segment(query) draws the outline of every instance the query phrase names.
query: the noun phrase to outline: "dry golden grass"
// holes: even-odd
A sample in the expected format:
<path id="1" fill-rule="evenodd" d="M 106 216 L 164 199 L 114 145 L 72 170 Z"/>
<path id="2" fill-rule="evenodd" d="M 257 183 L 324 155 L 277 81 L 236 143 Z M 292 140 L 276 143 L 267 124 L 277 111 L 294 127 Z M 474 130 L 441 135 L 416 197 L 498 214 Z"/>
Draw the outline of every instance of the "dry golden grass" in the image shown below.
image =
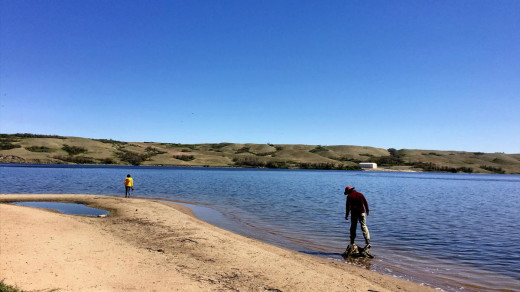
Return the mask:
<path id="1" fill-rule="evenodd" d="M 387 149 L 364 146 L 338 145 L 331 146 L 305 145 L 244 144 L 232 143 L 182 144 L 147 142 L 124 142 L 100 139 L 100 140 L 76 137 L 23 137 L 1 134 L 1 142 L 9 143 L 19 148 L 0 150 L 0 163 L 75 163 L 102 164 L 124 164 L 190 166 L 229 167 L 240 166 L 238 161 L 249 160 L 261 166 L 271 162 L 282 163 L 283 167 L 297 168 L 303 164 L 326 165 L 352 167 L 357 166 L 359 162 L 374 161 L 381 157 L 390 155 Z M 422 170 L 413 168 L 412 163 L 432 163 L 438 166 L 454 168 L 471 168 L 473 172 L 490 173 L 492 168 L 500 169 L 508 173 L 520 173 L 520 154 L 488 153 L 452 151 L 422 150 L 405 149 L 400 151 L 403 164 L 389 166 L 385 168 L 400 170 Z M 86 149 L 85 153 L 70 155 L 62 149 L 64 145 L 79 147 Z M 45 152 L 34 152 L 40 149 Z"/>

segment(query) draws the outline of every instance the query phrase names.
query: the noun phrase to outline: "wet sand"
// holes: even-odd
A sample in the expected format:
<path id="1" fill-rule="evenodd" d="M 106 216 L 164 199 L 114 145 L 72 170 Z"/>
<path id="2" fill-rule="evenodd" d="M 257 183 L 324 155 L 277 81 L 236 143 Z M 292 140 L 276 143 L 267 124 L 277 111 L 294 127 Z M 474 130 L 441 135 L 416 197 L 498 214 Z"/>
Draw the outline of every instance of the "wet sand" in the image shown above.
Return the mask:
<path id="1" fill-rule="evenodd" d="M 110 210 L 110 216 L 103 218 L 69 215 L 41 209 L 0 203 L 0 277 L 5 283 L 25 290 L 56 289 L 63 291 L 126 291 L 130 290 L 149 291 L 434 291 L 435 289 L 384 275 L 342 262 L 325 259 L 295 252 L 254 240 L 219 228 L 198 219 L 187 207 L 167 202 L 143 199 L 88 195 L 0 195 L 0 202 L 23 201 L 50 201 L 84 203 L 88 206 Z"/>

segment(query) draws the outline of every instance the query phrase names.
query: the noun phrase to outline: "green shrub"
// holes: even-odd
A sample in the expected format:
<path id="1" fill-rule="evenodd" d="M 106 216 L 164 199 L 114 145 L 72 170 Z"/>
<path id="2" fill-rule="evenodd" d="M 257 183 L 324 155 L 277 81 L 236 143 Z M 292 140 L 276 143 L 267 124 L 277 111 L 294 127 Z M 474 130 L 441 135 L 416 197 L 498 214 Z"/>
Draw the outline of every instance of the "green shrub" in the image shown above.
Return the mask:
<path id="1" fill-rule="evenodd" d="M 195 159 L 194 155 L 174 155 L 173 158 L 184 161 L 191 161 Z"/>
<path id="2" fill-rule="evenodd" d="M 159 154 L 163 154 L 167 152 L 159 150 L 156 148 L 152 147 L 148 146 L 150 147 L 145 148 L 146 153 L 151 157 L 152 156 L 158 155 Z"/>
<path id="3" fill-rule="evenodd" d="M 313 149 L 309 150 L 309 152 L 314 153 L 323 152 L 330 151 L 324 147 L 320 145 L 319 145 L 317 146 Z"/>
<path id="4" fill-rule="evenodd" d="M 13 136 L 21 138 L 53 138 L 62 139 L 66 139 L 66 137 L 57 135 L 43 135 L 39 134 L 21 133 L 17 133 L 12 135 Z"/>
<path id="5" fill-rule="evenodd" d="M 70 156 L 75 155 L 88 152 L 88 151 L 86 148 L 77 146 L 70 146 L 66 144 L 65 143 L 62 147 L 62 150 L 66 151 Z"/>
<path id="6" fill-rule="evenodd" d="M 125 145 L 129 143 L 125 142 L 109 139 L 91 139 L 93 140 L 104 143 L 116 145 Z"/>
<path id="7" fill-rule="evenodd" d="M 505 172 L 502 168 L 498 167 L 495 167 L 484 165 L 479 166 L 483 169 L 493 172 L 493 173 L 504 174 Z"/>
<path id="8" fill-rule="evenodd" d="M 105 159 L 100 159 L 100 163 L 102 164 L 106 164 L 108 165 L 112 164 L 116 164 L 116 161 L 114 159 L 110 158 L 103 158 Z"/>
<path id="9" fill-rule="evenodd" d="M 446 172 L 456 173 L 459 172 L 469 173 L 473 173 L 473 169 L 472 168 L 464 167 L 455 168 L 455 167 L 444 166 L 440 166 L 430 162 L 429 163 L 419 162 L 415 162 L 407 164 L 414 167 L 423 169 L 425 171 Z"/>
<path id="10" fill-rule="evenodd" d="M 3 292 L 24 292 L 24 291 L 15 287 L 5 284 L 2 279 L 2 281 L 0 281 L 0 291 Z"/>
<path id="11" fill-rule="evenodd" d="M 121 160 L 129 163 L 132 165 L 139 165 L 143 162 L 147 160 L 151 157 L 147 154 L 141 154 L 120 148 L 118 152 L 116 152 L 117 157 Z"/>
<path id="12" fill-rule="evenodd" d="M 290 164 L 284 161 L 270 161 L 265 164 L 266 169 L 267 168 L 276 169 L 286 169 L 290 168 Z"/>
<path id="13" fill-rule="evenodd" d="M 236 151 L 235 154 L 247 153 L 251 153 L 250 150 L 250 148 L 245 146 L 241 148 Z"/>
<path id="14" fill-rule="evenodd" d="M 33 152 L 51 152 L 54 150 L 50 148 L 45 146 L 29 146 L 31 147 L 26 147 L 27 150 Z"/>
<path id="15" fill-rule="evenodd" d="M 89 157 L 79 156 L 54 156 L 54 158 L 62 161 L 74 163 L 79 164 L 96 164 L 93 158 Z"/>
<path id="16" fill-rule="evenodd" d="M 358 163 L 363 162 L 360 160 L 356 159 L 351 156 L 347 155 L 344 155 L 344 156 L 332 158 L 335 160 L 342 161 L 348 161 Z"/>
<path id="17" fill-rule="evenodd" d="M 233 160 L 236 166 L 247 167 L 265 167 L 266 165 L 264 162 L 260 161 L 257 157 L 249 156 L 242 156 L 240 157 L 235 157 Z"/>
<path id="18" fill-rule="evenodd" d="M 168 148 L 188 148 L 192 150 L 199 150 L 200 144 L 190 144 L 172 143 L 162 143 L 160 144 Z"/>
<path id="19" fill-rule="evenodd" d="M 260 156 L 268 156 L 270 155 L 275 156 L 276 152 L 277 151 L 273 151 L 271 152 L 258 153 L 255 155 Z"/>
<path id="20" fill-rule="evenodd" d="M 212 143 L 214 144 L 209 144 L 210 148 L 209 150 L 213 150 L 218 151 L 216 150 L 221 150 L 221 148 L 232 145 L 232 143 Z"/>
<path id="21" fill-rule="evenodd" d="M 14 144 L 10 142 L 6 141 L 0 141 L 0 150 L 8 150 L 16 148 L 21 148 L 21 146 L 17 144 Z"/>

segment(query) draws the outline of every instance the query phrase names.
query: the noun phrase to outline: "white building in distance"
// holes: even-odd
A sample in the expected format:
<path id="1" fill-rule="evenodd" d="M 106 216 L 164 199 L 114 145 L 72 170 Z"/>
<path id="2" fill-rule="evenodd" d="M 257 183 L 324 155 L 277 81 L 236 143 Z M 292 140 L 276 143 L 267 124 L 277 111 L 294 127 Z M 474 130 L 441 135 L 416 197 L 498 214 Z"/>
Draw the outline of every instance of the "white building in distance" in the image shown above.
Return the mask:
<path id="1" fill-rule="evenodd" d="M 377 168 L 377 164 L 375 163 L 361 162 L 363 163 L 359 163 L 359 166 L 362 168 L 372 169 L 376 169 Z"/>

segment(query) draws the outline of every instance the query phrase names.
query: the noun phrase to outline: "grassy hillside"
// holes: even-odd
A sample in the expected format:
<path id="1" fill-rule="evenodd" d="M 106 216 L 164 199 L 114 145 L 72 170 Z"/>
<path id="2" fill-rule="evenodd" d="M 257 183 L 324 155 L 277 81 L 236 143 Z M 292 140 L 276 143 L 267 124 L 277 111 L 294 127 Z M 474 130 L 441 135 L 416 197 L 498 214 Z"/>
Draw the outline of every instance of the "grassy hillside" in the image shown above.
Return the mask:
<path id="1" fill-rule="evenodd" d="M 382 169 L 402 170 L 483 173 L 520 173 L 520 154 L 514 154 L 402 149 L 400 150 L 357 146 L 343 146 L 252 144 L 220 143 L 212 144 L 187 144 L 148 142 L 127 142 L 103 139 L 89 139 L 85 138 L 27 134 L 0 134 L 0 163 L 87 164 L 154 165 L 189 166 L 292 168 L 357 170 L 359 162 L 376 162 Z"/>

